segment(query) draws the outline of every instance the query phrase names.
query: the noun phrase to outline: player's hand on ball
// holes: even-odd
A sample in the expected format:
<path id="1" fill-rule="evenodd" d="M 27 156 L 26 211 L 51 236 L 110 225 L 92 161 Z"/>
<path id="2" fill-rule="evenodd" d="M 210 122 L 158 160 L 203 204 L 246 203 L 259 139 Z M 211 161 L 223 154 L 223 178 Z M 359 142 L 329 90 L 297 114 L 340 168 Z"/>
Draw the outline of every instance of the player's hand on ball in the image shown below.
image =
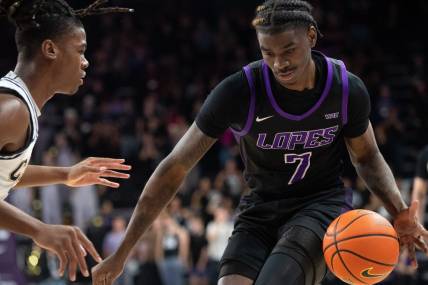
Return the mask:
<path id="1" fill-rule="evenodd" d="M 85 259 L 87 252 L 98 262 L 102 260 L 93 245 L 81 231 L 79 228 L 70 226 L 56 225 L 42 224 L 33 237 L 34 240 L 37 245 L 55 254 L 59 258 L 60 266 L 58 271 L 60 276 L 63 275 L 68 263 L 69 280 L 74 281 L 76 277 L 77 266 L 79 266 L 80 270 L 84 276 L 89 276 L 89 271 Z"/>
<path id="2" fill-rule="evenodd" d="M 129 178 L 129 174 L 124 173 L 116 171 L 117 170 L 126 171 L 131 169 L 131 166 L 124 164 L 124 159 L 101 158 L 95 157 L 90 157 L 80 162 L 69 168 L 67 178 L 65 184 L 71 187 L 78 187 L 96 184 L 114 188 L 118 188 L 120 183 L 113 182 L 105 178 L 120 178 L 125 179 Z"/>
<path id="3" fill-rule="evenodd" d="M 123 265 L 121 262 L 117 262 L 113 255 L 107 258 L 96 266 L 92 268 L 92 285 L 111 285 L 120 275 L 123 271 Z"/>
<path id="4" fill-rule="evenodd" d="M 428 248 L 425 239 L 428 239 L 428 232 L 418 220 L 417 215 L 419 205 L 419 201 L 413 201 L 411 205 L 408 209 L 404 210 L 397 215 L 394 220 L 394 227 L 399 237 L 400 245 L 402 250 L 407 250 L 411 261 L 413 266 L 417 267 L 417 263 L 416 259 L 415 248 L 417 247 L 425 253 L 428 254 Z"/>

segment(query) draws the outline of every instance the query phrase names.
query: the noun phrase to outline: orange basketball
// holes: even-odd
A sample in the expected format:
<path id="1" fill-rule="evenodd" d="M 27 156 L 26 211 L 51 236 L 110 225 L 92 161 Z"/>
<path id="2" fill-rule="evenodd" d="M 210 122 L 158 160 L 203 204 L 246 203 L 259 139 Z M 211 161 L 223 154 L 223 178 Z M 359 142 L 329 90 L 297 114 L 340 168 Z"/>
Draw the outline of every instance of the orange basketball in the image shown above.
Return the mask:
<path id="1" fill-rule="evenodd" d="M 372 211 L 364 210 L 352 210 L 341 215 L 334 220 L 328 228 L 323 240 L 323 252 L 326 263 L 329 268 L 338 278 L 347 283 L 352 284 L 374 284 L 379 282 L 386 278 L 394 268 L 398 261 L 399 253 L 399 244 L 397 235 L 390 222 L 380 215 Z"/>

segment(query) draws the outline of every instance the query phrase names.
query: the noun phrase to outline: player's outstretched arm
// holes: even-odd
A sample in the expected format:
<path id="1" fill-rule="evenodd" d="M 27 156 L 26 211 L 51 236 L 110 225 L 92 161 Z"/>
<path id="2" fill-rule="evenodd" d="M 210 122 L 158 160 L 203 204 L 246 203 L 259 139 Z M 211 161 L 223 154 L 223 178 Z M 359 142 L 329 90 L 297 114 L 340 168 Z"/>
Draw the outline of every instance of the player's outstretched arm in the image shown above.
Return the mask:
<path id="1" fill-rule="evenodd" d="M 363 179 L 370 191 L 379 197 L 383 202 L 385 207 L 392 216 L 394 217 L 401 211 L 407 208 L 407 206 L 403 200 L 394 178 L 392 172 L 380 152 L 376 142 L 371 124 L 370 123 L 365 133 L 358 137 L 354 138 L 346 138 L 345 140 L 351 160 L 359 176 Z"/>
<path id="2" fill-rule="evenodd" d="M 100 262 L 101 260 L 93 245 L 82 232 L 78 228 L 70 226 L 54 225 L 48 225 L 28 215 L 4 201 L 0 200 L 0 228 L 8 230 L 12 232 L 30 237 L 37 245 L 53 253 L 59 258 L 60 262 L 59 274 L 62 276 L 68 263 L 69 271 L 69 276 L 70 280 L 75 281 L 76 275 L 77 265 L 85 276 L 89 276 L 89 272 L 86 264 L 85 257 L 87 251 L 94 259 Z"/>
<path id="3" fill-rule="evenodd" d="M 129 224 L 127 228 L 126 235 L 118 249 L 114 254 L 92 269 L 93 284 L 101 284 L 105 285 L 112 284 L 117 277 L 121 274 L 126 260 L 131 251 L 141 236 L 170 201 L 176 193 L 177 189 L 188 173 L 210 148 L 215 143 L 216 139 L 207 136 L 193 123 L 186 133 L 177 144 L 173 150 L 158 166 L 148 181 L 140 197 Z"/>
<path id="4" fill-rule="evenodd" d="M 123 173 L 118 171 L 125 171 L 131 169 L 131 166 L 124 164 L 124 159 L 103 158 L 95 157 L 90 157 L 70 167 L 55 167 L 47 166 L 29 165 L 18 183 L 16 187 L 33 187 L 54 184 L 64 184 L 71 187 L 78 187 L 96 184 L 114 188 L 120 187 L 118 183 L 108 180 L 108 178 L 120 178 L 125 179 L 129 178 L 129 174 Z"/>
<path id="5" fill-rule="evenodd" d="M 124 159 L 117 159 L 90 157 L 71 167 L 53 167 L 29 165 L 21 177 L 16 187 L 32 187 L 53 184 L 65 184 L 72 187 L 76 187 L 95 184 L 104 185 L 110 187 L 116 188 L 120 185 L 107 179 L 110 178 L 128 178 L 129 175 L 118 171 L 130 170 L 131 166 L 123 164 Z M 30 115 L 27 107 L 21 99 L 9 94 L 0 93 L 0 151 L 11 153 L 19 149 L 24 145 L 27 138 L 27 133 L 30 121 Z"/>
<path id="6" fill-rule="evenodd" d="M 363 179 L 370 191 L 380 198 L 385 207 L 394 219 L 394 226 L 400 239 L 401 246 L 407 248 L 411 259 L 416 267 L 415 250 L 415 245 L 425 252 L 428 252 L 428 248 L 423 238 L 428 238 L 428 233 L 418 221 L 417 214 L 419 203 L 415 202 L 408 208 L 404 201 L 396 184 L 395 179 L 390 169 L 379 150 L 376 142 L 371 124 L 369 126 L 364 134 L 355 138 L 346 138 L 345 140 L 351 160 L 359 176 Z"/>

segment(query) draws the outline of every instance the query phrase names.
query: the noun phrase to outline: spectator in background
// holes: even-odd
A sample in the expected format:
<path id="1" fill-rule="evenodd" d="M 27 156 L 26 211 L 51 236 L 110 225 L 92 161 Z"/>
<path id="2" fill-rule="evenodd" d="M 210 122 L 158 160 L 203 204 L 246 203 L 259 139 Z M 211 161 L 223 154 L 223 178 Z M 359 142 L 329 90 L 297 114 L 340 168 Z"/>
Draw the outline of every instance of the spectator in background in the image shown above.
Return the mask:
<path id="1" fill-rule="evenodd" d="M 52 185 L 41 186 L 40 197 L 42 204 L 42 219 L 45 223 L 52 224 L 61 224 L 63 221 L 63 208 L 61 196 L 60 191 L 60 186 L 56 184 Z M 57 152 L 56 148 L 51 148 L 43 154 L 43 165 L 55 165 L 57 160 Z"/>
<path id="2" fill-rule="evenodd" d="M 157 224 L 153 226 L 156 233 L 155 255 L 163 283 L 169 285 L 185 285 L 185 274 L 188 267 L 189 243 L 189 235 L 186 229 L 179 224 L 167 212 L 163 212 L 159 218 Z"/>
<path id="3" fill-rule="evenodd" d="M 156 234 L 154 229 L 155 224 L 153 228 L 146 233 L 141 239 L 136 249 L 136 258 L 139 264 L 138 272 L 134 278 L 134 284 L 155 285 L 167 285 L 162 282 L 158 266 L 155 259 L 156 241 Z"/>
<path id="4" fill-rule="evenodd" d="M 106 257 L 108 256 L 116 250 L 125 236 L 126 226 L 126 219 L 121 216 L 115 216 L 112 221 L 112 228 L 110 232 L 108 232 L 104 239 L 103 244 L 103 256 Z M 127 277 L 127 273 L 125 269 L 125 273 L 116 281 L 118 285 L 125 285 L 125 281 Z"/>
<path id="5" fill-rule="evenodd" d="M 95 186 L 91 185 L 75 188 L 70 194 L 70 200 L 72 211 L 73 223 L 83 230 L 85 230 L 88 226 L 89 221 L 98 213 L 99 204 L 99 198 Z"/>
<path id="6" fill-rule="evenodd" d="M 112 223 L 112 228 L 110 232 L 108 232 L 104 240 L 103 245 L 103 255 L 104 257 L 108 256 L 116 250 L 120 244 L 121 240 L 122 241 L 125 234 L 126 226 L 126 219 L 120 216 L 117 216 L 113 218 Z"/>
<path id="7" fill-rule="evenodd" d="M 86 229 L 86 233 L 89 239 L 93 242 L 94 246 L 98 252 L 103 252 L 103 246 L 104 240 L 108 232 L 110 232 L 112 227 L 112 221 L 115 216 L 113 212 L 114 210 L 112 202 L 109 200 L 104 200 L 101 204 L 99 212 L 96 216 L 92 218 L 87 228 Z M 91 261 L 90 259 L 91 265 L 96 265 Z"/>
<path id="8" fill-rule="evenodd" d="M 188 220 L 188 227 L 190 235 L 190 252 L 189 281 L 189 285 L 207 285 L 209 284 L 207 267 L 208 263 L 208 256 L 207 247 L 208 243 L 207 239 L 205 235 L 205 228 L 203 220 L 200 215 L 192 214 Z"/>
<path id="9" fill-rule="evenodd" d="M 419 207 L 418 217 L 422 224 L 427 224 L 425 219 L 426 209 L 426 198 L 428 187 L 428 146 L 426 146 L 419 154 L 416 166 L 416 170 L 413 187 L 412 194 L 412 200 L 418 200 L 421 206 Z"/>
<path id="10" fill-rule="evenodd" d="M 228 243 L 229 238 L 233 231 L 234 225 L 230 218 L 230 214 L 227 209 L 220 206 L 214 210 L 214 217 L 213 221 L 209 222 L 207 226 L 207 231 L 206 235 L 208 242 L 208 267 L 209 273 L 210 285 L 217 285 L 220 261 L 222 257 L 224 251 Z"/>
<path id="11" fill-rule="evenodd" d="M 176 195 L 172 200 L 168 206 L 167 211 L 171 218 L 177 223 L 182 226 L 185 226 L 186 222 L 186 219 L 188 215 L 188 211 L 187 209 L 183 207 L 182 200 L 182 196 L 180 195 Z"/>
<path id="12" fill-rule="evenodd" d="M 201 177 L 198 182 L 198 186 L 192 194 L 191 199 L 190 206 L 190 210 L 201 215 L 203 219 L 205 225 L 212 219 L 212 215 L 208 208 L 211 200 L 217 200 L 213 205 L 217 206 L 219 201 L 221 200 L 222 194 L 218 191 L 212 188 L 212 183 L 210 177 Z"/>
<path id="13" fill-rule="evenodd" d="M 215 187 L 218 189 L 222 189 L 222 192 L 227 196 L 231 197 L 235 207 L 237 206 L 242 193 L 245 187 L 243 178 L 242 173 L 238 167 L 236 162 L 233 158 L 226 161 L 223 170 L 219 172 L 216 178 L 215 183 Z"/>

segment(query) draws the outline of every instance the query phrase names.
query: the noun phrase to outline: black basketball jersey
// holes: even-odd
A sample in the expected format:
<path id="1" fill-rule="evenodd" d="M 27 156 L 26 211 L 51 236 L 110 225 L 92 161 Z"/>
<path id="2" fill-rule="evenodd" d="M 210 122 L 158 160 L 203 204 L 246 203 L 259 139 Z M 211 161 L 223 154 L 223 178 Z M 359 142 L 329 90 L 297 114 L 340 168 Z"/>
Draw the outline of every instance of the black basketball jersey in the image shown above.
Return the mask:
<path id="1" fill-rule="evenodd" d="M 348 85 L 348 75 L 343 62 L 322 55 L 327 64 L 327 75 L 323 90 L 317 102 L 305 113 L 298 115 L 289 114 L 282 110 L 273 93 L 269 74 L 270 70 L 266 63 L 262 60 L 249 64 L 243 68 L 250 88 L 250 103 L 247 120 L 242 130 L 232 130 L 239 144 L 242 158 L 245 165 L 244 175 L 249 187 L 260 194 L 286 197 L 307 195 L 334 187 L 341 187 L 342 158 L 345 151 L 344 137 L 342 133 L 342 128 L 347 122 L 347 110 L 349 90 Z"/>

